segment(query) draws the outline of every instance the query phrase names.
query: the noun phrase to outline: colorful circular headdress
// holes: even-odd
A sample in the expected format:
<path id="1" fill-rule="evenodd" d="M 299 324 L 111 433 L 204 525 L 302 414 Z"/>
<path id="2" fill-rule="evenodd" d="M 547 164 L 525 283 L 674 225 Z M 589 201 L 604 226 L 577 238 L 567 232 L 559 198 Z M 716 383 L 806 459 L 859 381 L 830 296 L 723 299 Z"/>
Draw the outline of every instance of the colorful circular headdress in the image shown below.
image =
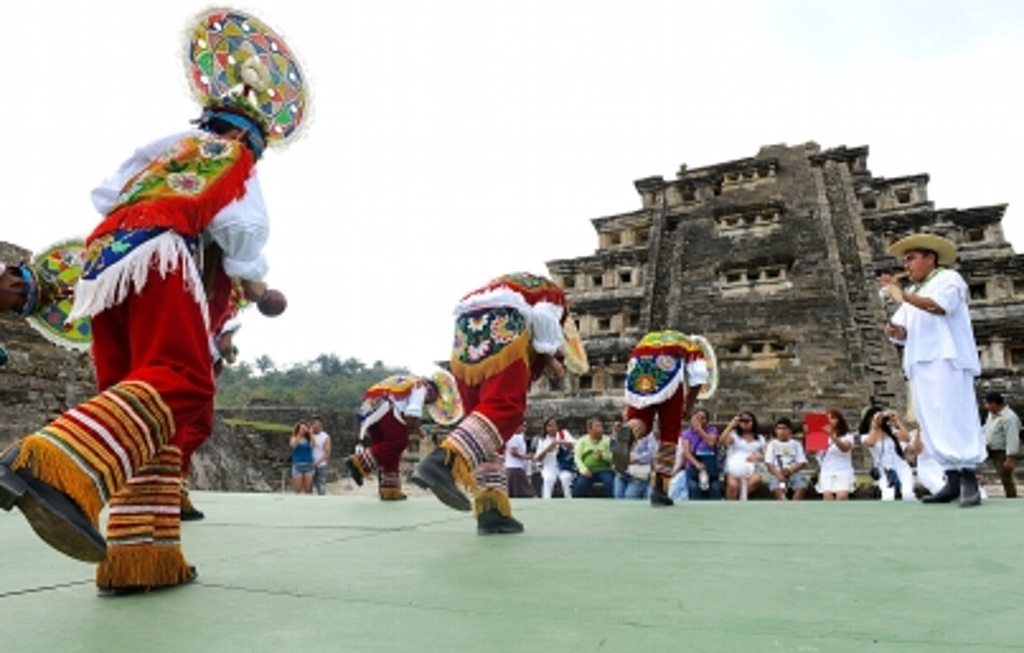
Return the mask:
<path id="1" fill-rule="evenodd" d="M 463 416 L 464 411 L 463 404 L 458 389 L 457 382 L 452 374 L 444 370 L 438 369 L 429 378 L 438 386 L 438 396 L 436 400 L 426 406 L 428 413 L 436 423 L 446 426 L 458 422 Z"/>
<path id="2" fill-rule="evenodd" d="M 188 78 L 194 94 L 205 108 L 226 108 L 243 111 L 260 125 L 268 145 L 273 146 L 292 138 L 298 131 L 308 113 L 309 96 L 305 78 L 297 59 L 287 44 L 261 20 L 243 12 L 231 9 L 212 9 L 198 16 L 189 30 L 187 57 Z"/>
<path id="3" fill-rule="evenodd" d="M 86 250 L 83 240 L 68 240 L 51 245 L 35 255 L 28 267 L 38 288 L 37 304 L 32 307 L 26 318 L 28 324 L 50 342 L 70 349 L 83 350 L 88 348 L 92 340 L 91 321 L 88 317 L 68 322 L 73 304 L 73 289 L 81 274 Z"/>

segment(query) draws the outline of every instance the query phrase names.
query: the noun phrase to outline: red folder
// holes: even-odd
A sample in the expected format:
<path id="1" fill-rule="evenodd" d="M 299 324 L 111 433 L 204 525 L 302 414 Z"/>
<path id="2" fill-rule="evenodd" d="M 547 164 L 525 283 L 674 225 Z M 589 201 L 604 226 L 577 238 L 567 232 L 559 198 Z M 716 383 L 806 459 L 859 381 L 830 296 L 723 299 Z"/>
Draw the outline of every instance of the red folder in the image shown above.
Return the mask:
<path id="1" fill-rule="evenodd" d="M 804 447 L 806 452 L 821 452 L 827 450 L 829 445 L 829 436 L 824 430 L 829 421 L 829 417 L 827 413 L 807 413 L 804 417 Z"/>

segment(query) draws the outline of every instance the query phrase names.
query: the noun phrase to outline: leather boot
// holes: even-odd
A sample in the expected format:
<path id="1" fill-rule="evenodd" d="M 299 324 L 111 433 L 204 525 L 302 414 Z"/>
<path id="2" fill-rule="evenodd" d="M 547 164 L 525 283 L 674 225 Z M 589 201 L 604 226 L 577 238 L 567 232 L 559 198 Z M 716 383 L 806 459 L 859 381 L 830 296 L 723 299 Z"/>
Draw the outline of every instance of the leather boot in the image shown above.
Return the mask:
<path id="1" fill-rule="evenodd" d="M 455 481 L 455 466 L 461 464 L 463 468 L 469 467 L 461 459 L 457 453 L 442 447 L 437 447 L 417 465 L 411 477 L 412 481 L 417 485 L 434 493 L 436 497 L 446 505 L 456 510 L 466 512 L 471 511 L 473 507 L 468 497 L 460 490 Z M 460 477 L 466 476 L 472 481 L 471 470 L 464 469 Z"/>
<path id="2" fill-rule="evenodd" d="M 106 541 L 77 504 L 67 495 L 32 475 L 26 468 L 14 472 L 10 468 L 20 453 L 20 446 L 13 446 L 0 459 L 0 508 L 9 512 L 14 507 L 19 508 L 37 535 L 52 547 L 64 554 L 81 561 L 93 563 L 100 562 L 106 558 Z"/>
<path id="3" fill-rule="evenodd" d="M 650 503 L 652 507 L 666 507 L 674 505 L 674 501 L 669 497 L 668 488 L 671 478 L 655 473 L 652 476 L 650 492 Z"/>
<path id="4" fill-rule="evenodd" d="M 381 487 L 379 490 L 379 499 L 382 501 L 402 501 L 408 498 L 406 494 L 400 488 L 394 487 Z"/>
<path id="5" fill-rule="evenodd" d="M 951 470 L 945 470 L 946 481 L 944 486 L 936 493 L 923 498 L 921 503 L 949 503 L 957 499 L 961 496 L 961 474 L 960 470 Z"/>
<path id="6" fill-rule="evenodd" d="M 617 473 L 624 474 L 630 462 L 629 458 L 634 440 L 634 434 L 631 427 L 627 425 L 622 425 L 615 434 L 615 444 L 612 450 L 612 459 L 613 467 Z"/>
<path id="7" fill-rule="evenodd" d="M 518 534 L 524 531 L 524 525 L 511 515 L 511 506 L 506 490 L 498 488 L 487 488 L 479 491 L 474 499 L 474 511 L 477 517 L 478 535 L 507 534 Z"/>
<path id="8" fill-rule="evenodd" d="M 960 469 L 960 507 L 973 507 L 981 504 L 981 496 L 975 469 Z"/>
<path id="9" fill-rule="evenodd" d="M 364 481 L 364 475 L 361 470 L 358 463 L 355 458 L 355 456 L 349 456 L 344 459 L 344 465 L 349 473 L 350 476 L 357 486 L 362 486 Z"/>
<path id="10" fill-rule="evenodd" d="M 181 521 L 197 521 L 205 518 L 205 514 L 201 511 L 197 509 L 191 501 L 187 488 L 183 486 L 180 493 L 180 503 Z"/>
<path id="11" fill-rule="evenodd" d="M 498 510 L 492 509 L 482 513 L 477 517 L 478 527 L 478 534 L 482 535 L 499 534 L 516 534 L 521 533 L 525 530 L 523 524 L 511 516 L 502 515 Z"/>

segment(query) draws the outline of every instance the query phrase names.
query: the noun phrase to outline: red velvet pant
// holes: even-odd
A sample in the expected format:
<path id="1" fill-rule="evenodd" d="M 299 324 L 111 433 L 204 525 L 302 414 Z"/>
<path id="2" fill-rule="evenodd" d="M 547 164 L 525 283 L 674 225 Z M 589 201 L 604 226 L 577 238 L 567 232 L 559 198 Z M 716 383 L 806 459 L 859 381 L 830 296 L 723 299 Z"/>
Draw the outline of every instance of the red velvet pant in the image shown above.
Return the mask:
<path id="1" fill-rule="evenodd" d="M 523 361 L 517 361 L 500 372 L 477 385 L 466 385 L 461 379 L 457 379 L 459 391 L 466 416 L 474 412 L 487 418 L 499 432 L 502 440 L 506 441 L 521 428 L 525 414 L 527 405 L 527 396 L 531 382 L 531 371 Z"/>
<path id="2" fill-rule="evenodd" d="M 214 406 L 211 401 L 207 410 L 203 412 L 202 417 L 189 423 L 177 427 L 177 431 L 171 441 L 181 448 L 182 471 L 183 477 L 187 479 L 191 470 L 191 461 L 192 455 L 206 440 L 212 434 L 214 418 Z"/>
<path id="3" fill-rule="evenodd" d="M 401 456 L 408 444 L 409 440 L 407 425 L 399 421 L 393 412 L 389 412 L 368 429 L 371 444 L 369 449 L 381 472 L 397 473 L 400 469 Z"/>
<path id="4" fill-rule="evenodd" d="M 662 403 L 649 406 L 641 409 L 627 405 L 625 416 L 627 420 L 638 419 L 645 425 L 645 433 L 649 433 L 653 427 L 654 417 L 658 417 L 660 435 L 659 440 L 662 444 L 676 445 L 682 429 L 682 420 L 686 388 L 681 384 L 674 394 Z"/>
<path id="5" fill-rule="evenodd" d="M 202 308 L 185 285 L 185 278 L 180 269 L 171 272 L 164 278 L 153 268 L 141 293 L 130 292 L 124 301 L 97 314 L 93 319 L 93 353 L 97 382 L 100 392 L 121 381 L 139 381 L 147 383 L 155 389 L 173 414 L 176 431 L 169 443 L 180 446 L 185 437 L 183 430 L 191 425 L 212 422 L 212 409 L 215 390 L 209 348 L 209 338 Z"/>

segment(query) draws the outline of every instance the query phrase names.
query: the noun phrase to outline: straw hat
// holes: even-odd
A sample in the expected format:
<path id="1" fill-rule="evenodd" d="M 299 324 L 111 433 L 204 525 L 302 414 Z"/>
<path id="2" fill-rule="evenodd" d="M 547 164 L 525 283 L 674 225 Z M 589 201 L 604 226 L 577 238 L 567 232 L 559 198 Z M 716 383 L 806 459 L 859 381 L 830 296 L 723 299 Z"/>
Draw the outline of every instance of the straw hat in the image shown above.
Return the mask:
<path id="1" fill-rule="evenodd" d="M 922 233 L 908 236 L 891 245 L 887 250 L 888 254 L 898 258 L 903 256 L 909 250 L 929 250 L 938 253 L 938 265 L 949 265 L 955 262 L 957 256 L 956 245 L 951 241 L 938 235 Z"/>

